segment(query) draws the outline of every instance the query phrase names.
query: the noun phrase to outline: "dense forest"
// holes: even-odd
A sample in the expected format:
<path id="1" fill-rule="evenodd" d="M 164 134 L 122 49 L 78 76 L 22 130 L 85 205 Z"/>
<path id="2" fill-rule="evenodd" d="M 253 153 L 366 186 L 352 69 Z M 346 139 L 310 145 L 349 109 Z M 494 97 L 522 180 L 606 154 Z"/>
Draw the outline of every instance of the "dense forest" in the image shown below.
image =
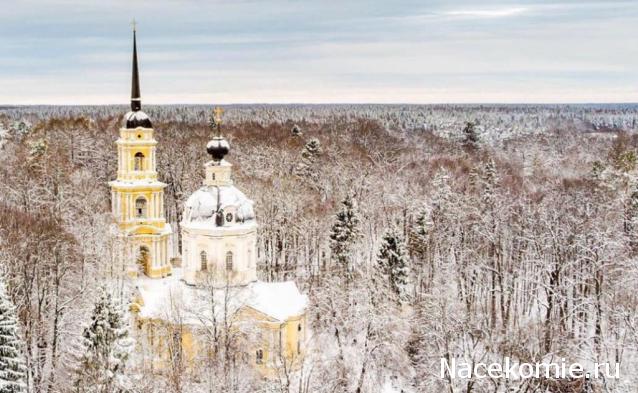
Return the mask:
<path id="1" fill-rule="evenodd" d="M 0 391 L 57 392 L 165 391 L 176 392 L 477 392 L 633 392 L 638 382 L 638 139 L 638 105 L 577 106 L 243 105 L 227 107 L 223 132 L 233 148 L 227 159 L 234 164 L 234 183 L 254 201 L 259 226 L 259 276 L 264 281 L 291 279 L 309 296 L 310 352 L 299 372 L 281 371 L 276 379 L 263 380 L 223 356 L 202 364 L 201 369 L 187 370 L 177 365 L 168 373 L 145 369 L 136 363 L 135 345 L 127 334 L 125 290 L 126 281 L 112 265 L 110 194 L 107 182 L 116 176 L 117 158 L 115 144 L 125 107 L 0 107 L 0 323 L 0 329 L 14 323 L 0 338 L 14 335 L 15 351 L 0 350 L 0 357 L 23 356 L 12 368 L 22 381 Z M 207 124 L 210 108 L 199 106 L 165 106 L 146 110 L 154 122 L 160 179 L 166 183 L 166 219 L 178 230 L 185 199 L 201 185 L 211 131 Z M 621 365 L 619 379 L 470 379 L 440 378 L 441 359 L 462 359 L 467 362 L 501 362 L 506 356 L 516 362 L 550 362 L 560 358 L 586 365 L 608 362 Z M 98 313 L 112 315 L 115 322 L 108 359 L 89 356 Z M 224 370 L 224 384 L 209 370 Z"/>

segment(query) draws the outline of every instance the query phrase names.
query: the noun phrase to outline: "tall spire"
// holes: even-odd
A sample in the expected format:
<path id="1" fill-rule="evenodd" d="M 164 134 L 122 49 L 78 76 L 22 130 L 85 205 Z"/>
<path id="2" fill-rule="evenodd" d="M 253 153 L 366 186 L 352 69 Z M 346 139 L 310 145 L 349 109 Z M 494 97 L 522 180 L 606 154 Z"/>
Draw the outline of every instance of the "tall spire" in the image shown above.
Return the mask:
<path id="1" fill-rule="evenodd" d="M 134 19 L 132 23 L 133 29 L 133 51 L 132 74 L 131 103 L 131 111 L 137 111 L 141 110 L 141 99 L 139 79 L 139 74 L 137 57 L 136 36 L 136 23 Z"/>

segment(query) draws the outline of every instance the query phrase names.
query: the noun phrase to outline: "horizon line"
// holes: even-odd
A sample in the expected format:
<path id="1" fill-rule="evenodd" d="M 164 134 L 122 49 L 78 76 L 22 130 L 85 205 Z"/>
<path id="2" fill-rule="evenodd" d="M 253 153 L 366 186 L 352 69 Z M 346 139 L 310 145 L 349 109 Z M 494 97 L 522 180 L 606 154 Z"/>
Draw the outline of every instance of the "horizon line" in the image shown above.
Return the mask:
<path id="1" fill-rule="evenodd" d="M 491 105 L 495 106 L 504 105 L 518 105 L 522 106 L 541 105 L 638 105 L 638 101 L 589 101 L 571 102 L 567 101 L 529 102 L 487 102 L 431 102 L 427 103 L 423 102 L 255 102 L 245 103 L 241 102 L 231 103 L 171 103 L 145 104 L 146 107 L 177 106 L 212 106 L 216 105 L 225 106 L 253 106 L 258 105 L 281 106 L 304 105 L 310 106 L 329 105 L 341 106 L 350 105 L 400 105 L 423 106 L 458 105 L 476 106 L 481 105 Z M 129 106 L 125 103 L 89 104 L 66 103 L 62 104 L 43 103 L 31 104 L 8 104 L 0 103 L 0 108 L 14 108 L 37 107 L 47 106 L 54 107 L 102 107 Z"/>

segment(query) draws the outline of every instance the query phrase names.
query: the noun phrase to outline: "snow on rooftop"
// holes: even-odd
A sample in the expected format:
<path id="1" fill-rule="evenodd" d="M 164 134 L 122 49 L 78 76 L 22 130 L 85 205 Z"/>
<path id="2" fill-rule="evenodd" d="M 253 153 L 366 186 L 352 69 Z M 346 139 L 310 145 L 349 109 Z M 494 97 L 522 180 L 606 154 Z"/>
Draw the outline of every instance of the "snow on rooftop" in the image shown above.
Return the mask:
<path id="1" fill-rule="evenodd" d="M 229 142 L 225 139 L 224 138 L 218 139 L 217 138 L 210 140 L 207 144 L 207 149 L 215 147 L 224 147 L 229 149 L 230 147 Z"/>
<path id="2" fill-rule="evenodd" d="M 249 286 L 252 293 L 250 297 L 250 301 L 248 305 L 257 310 L 280 321 L 283 321 L 290 317 L 296 316 L 302 313 L 307 306 L 308 300 L 306 295 L 301 294 L 297 286 L 293 281 L 279 282 L 271 282 L 269 283 L 258 281 Z"/>
<path id="3" fill-rule="evenodd" d="M 187 223 L 200 221 L 209 222 L 214 222 L 215 218 L 215 213 L 220 209 L 234 209 L 238 220 L 243 221 L 253 220 L 255 216 L 253 208 L 253 201 L 247 198 L 243 192 L 233 186 L 203 186 L 192 194 L 187 200 L 185 206 L 184 222 Z"/>
<path id="4" fill-rule="evenodd" d="M 147 120 L 149 119 L 149 117 L 145 112 L 141 111 L 130 111 L 125 114 L 125 121 L 130 121 L 134 120 L 138 121 Z"/>
<path id="5" fill-rule="evenodd" d="M 250 307 L 280 322 L 303 313 L 308 303 L 308 298 L 300 292 L 295 283 L 291 281 L 267 283 L 258 281 L 243 287 L 229 288 L 228 294 L 222 289 L 215 289 L 213 293 L 214 305 L 211 301 L 211 289 L 192 287 L 183 282 L 181 269 L 175 268 L 172 276 L 161 279 L 152 279 L 144 276 L 139 278 L 136 283 L 143 302 L 141 306 L 139 316 L 143 318 L 159 319 L 188 324 L 206 324 L 213 320 L 213 308 L 215 317 L 218 321 L 223 317 L 224 309 L 227 309 L 229 314 L 233 314 L 244 306 Z"/>
<path id="6" fill-rule="evenodd" d="M 112 186 L 123 187 L 135 187 L 141 184 L 151 187 L 163 187 L 167 185 L 162 182 L 156 180 L 146 179 L 136 179 L 134 180 L 114 180 L 107 183 Z"/>

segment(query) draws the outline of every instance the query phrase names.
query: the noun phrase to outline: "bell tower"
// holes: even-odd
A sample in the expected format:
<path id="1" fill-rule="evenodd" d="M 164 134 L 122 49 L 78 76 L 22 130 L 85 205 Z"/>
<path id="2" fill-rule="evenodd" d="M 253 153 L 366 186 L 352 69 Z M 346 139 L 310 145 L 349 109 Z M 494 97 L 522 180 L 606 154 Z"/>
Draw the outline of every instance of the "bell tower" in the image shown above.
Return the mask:
<path id="1" fill-rule="evenodd" d="M 136 30 L 134 25 L 133 32 L 133 53 L 131 103 L 131 110 L 125 116 L 123 125 L 119 132 L 119 138 L 116 142 L 118 153 L 118 161 L 117 180 L 109 182 L 111 189 L 112 212 L 115 222 L 114 231 L 117 237 L 116 257 L 129 275 L 134 277 L 141 272 L 152 278 L 164 277 L 171 274 L 169 242 L 172 232 L 171 226 L 166 223 L 164 211 L 164 190 L 166 184 L 158 181 L 156 166 L 156 142 L 150 118 L 142 111 L 136 43 Z"/>

